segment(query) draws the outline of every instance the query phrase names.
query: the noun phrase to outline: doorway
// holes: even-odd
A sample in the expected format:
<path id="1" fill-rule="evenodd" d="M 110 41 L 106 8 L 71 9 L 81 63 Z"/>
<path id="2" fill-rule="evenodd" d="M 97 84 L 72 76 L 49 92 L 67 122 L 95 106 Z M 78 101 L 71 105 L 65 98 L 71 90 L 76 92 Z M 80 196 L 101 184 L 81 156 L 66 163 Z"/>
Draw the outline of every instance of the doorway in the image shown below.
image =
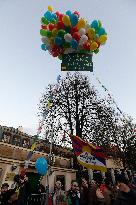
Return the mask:
<path id="1" fill-rule="evenodd" d="M 38 189 L 38 185 L 40 184 L 40 178 L 41 176 L 37 173 L 31 172 L 27 172 L 26 175 L 28 177 L 28 181 L 30 185 L 30 189 L 32 193 L 37 193 Z"/>

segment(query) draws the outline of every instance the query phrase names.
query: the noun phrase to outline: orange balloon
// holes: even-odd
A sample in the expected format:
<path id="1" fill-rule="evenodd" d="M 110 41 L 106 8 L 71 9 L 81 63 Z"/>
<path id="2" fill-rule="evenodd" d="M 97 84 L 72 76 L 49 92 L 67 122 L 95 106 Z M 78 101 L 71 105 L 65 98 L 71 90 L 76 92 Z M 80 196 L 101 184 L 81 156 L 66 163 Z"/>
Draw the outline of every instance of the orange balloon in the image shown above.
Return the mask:
<path id="1" fill-rule="evenodd" d="M 90 50 L 93 51 L 97 49 L 98 48 L 98 44 L 95 42 L 93 42 L 90 47 Z"/>

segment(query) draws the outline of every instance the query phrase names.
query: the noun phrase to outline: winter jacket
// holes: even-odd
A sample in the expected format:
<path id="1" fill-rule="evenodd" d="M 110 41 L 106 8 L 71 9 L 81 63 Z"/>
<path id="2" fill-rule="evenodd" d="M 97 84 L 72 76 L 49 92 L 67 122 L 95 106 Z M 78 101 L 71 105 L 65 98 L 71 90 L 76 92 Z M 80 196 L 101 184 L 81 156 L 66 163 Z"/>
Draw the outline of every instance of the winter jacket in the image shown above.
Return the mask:
<path id="1" fill-rule="evenodd" d="M 68 205 L 80 205 L 80 193 L 78 192 L 74 192 L 71 190 L 70 190 L 67 195 L 67 197 Z"/>
<path id="2" fill-rule="evenodd" d="M 120 192 L 117 197 L 114 203 L 114 205 L 136 205 L 136 192 L 132 190 L 129 190 L 131 191 L 127 193 L 123 192 Z"/>

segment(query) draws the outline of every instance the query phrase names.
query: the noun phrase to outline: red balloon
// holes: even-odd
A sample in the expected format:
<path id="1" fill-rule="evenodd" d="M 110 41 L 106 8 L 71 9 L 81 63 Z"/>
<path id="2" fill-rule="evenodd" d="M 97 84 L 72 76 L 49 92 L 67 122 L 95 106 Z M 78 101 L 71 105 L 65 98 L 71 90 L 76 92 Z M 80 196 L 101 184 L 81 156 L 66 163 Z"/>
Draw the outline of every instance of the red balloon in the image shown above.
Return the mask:
<path id="1" fill-rule="evenodd" d="M 70 33 L 71 31 L 71 35 L 72 35 L 76 32 L 78 32 L 78 28 L 76 27 L 72 27 Z"/>
<path id="2" fill-rule="evenodd" d="M 57 45 L 53 45 L 52 49 L 51 50 L 52 52 L 56 52 L 54 51 L 58 50 L 59 47 Z"/>
<path id="3" fill-rule="evenodd" d="M 49 23 L 48 27 L 51 32 L 55 27 L 54 24 L 50 23 Z"/>
<path id="4" fill-rule="evenodd" d="M 65 14 L 60 14 L 59 17 L 59 21 L 62 21 L 62 19 L 64 15 Z"/>
<path id="5" fill-rule="evenodd" d="M 54 52 L 52 53 L 53 57 L 57 57 L 59 55 L 58 52 Z"/>
<path id="6" fill-rule="evenodd" d="M 80 39 L 80 34 L 77 32 L 73 33 L 73 36 L 72 37 L 77 41 L 81 40 Z"/>
<path id="7" fill-rule="evenodd" d="M 54 45 L 51 50 L 51 53 L 53 57 L 56 57 L 63 53 L 65 51 L 63 49 L 56 45 Z"/>
<path id="8" fill-rule="evenodd" d="M 80 15 L 79 12 L 75 11 L 74 14 L 76 14 L 78 17 L 79 19 Z"/>
<path id="9" fill-rule="evenodd" d="M 58 29 L 64 29 L 64 23 L 62 21 L 58 21 L 57 26 Z"/>
<path id="10" fill-rule="evenodd" d="M 55 14 L 57 15 L 58 18 L 60 14 L 58 10 Z"/>
<path id="11" fill-rule="evenodd" d="M 46 30 L 47 28 L 47 26 L 45 25 L 41 25 L 41 28 Z"/>
<path id="12" fill-rule="evenodd" d="M 91 43 L 87 42 L 83 44 L 83 48 L 86 50 L 90 50 L 90 44 Z"/>

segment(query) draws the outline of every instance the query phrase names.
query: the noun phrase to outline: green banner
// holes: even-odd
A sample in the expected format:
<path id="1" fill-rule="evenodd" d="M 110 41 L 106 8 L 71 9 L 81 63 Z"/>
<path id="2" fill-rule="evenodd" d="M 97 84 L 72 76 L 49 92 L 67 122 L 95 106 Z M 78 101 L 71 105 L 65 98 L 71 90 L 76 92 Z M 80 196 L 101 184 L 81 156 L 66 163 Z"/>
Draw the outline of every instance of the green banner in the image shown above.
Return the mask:
<path id="1" fill-rule="evenodd" d="M 88 71 L 93 72 L 93 68 L 92 55 L 91 53 L 87 54 L 89 53 L 72 53 L 70 54 L 64 54 L 62 58 L 61 71 Z"/>

